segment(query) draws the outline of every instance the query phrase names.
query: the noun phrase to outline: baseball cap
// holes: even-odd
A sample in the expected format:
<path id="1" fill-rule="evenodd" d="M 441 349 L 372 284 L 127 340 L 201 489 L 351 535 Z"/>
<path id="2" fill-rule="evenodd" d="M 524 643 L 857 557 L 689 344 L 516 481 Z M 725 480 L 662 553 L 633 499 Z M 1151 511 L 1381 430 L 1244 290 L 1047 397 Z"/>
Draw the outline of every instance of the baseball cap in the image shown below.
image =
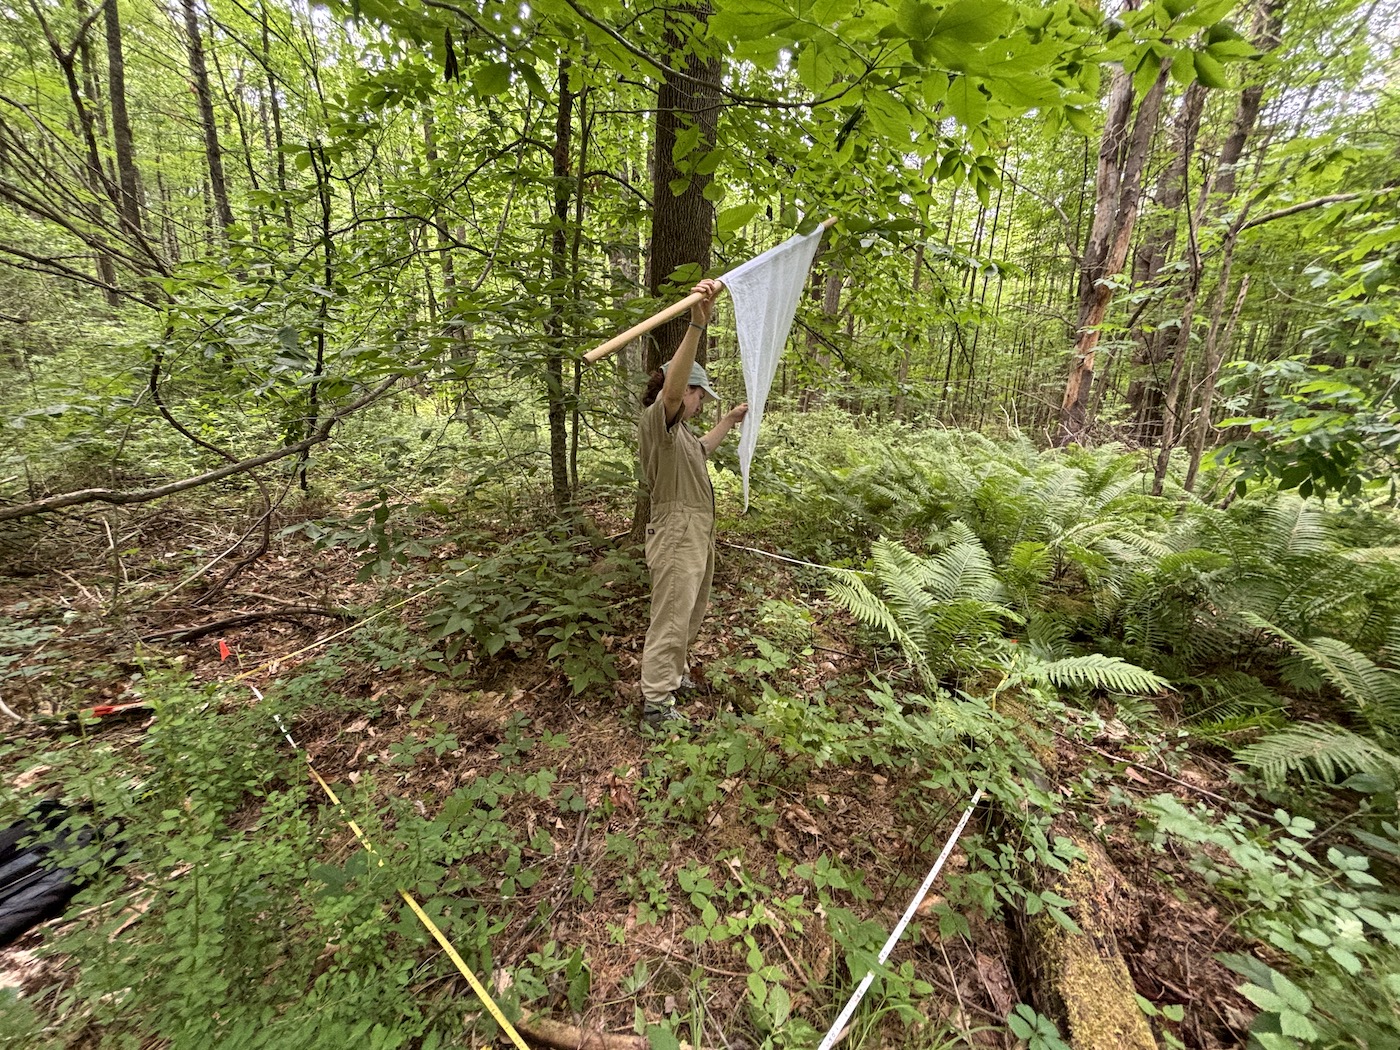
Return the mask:
<path id="1" fill-rule="evenodd" d="M 696 362 L 691 369 L 688 381 L 688 386 L 698 386 L 711 398 L 718 401 L 719 397 L 711 387 L 706 370 Z M 668 361 L 661 366 L 664 374 L 672 362 Z"/>

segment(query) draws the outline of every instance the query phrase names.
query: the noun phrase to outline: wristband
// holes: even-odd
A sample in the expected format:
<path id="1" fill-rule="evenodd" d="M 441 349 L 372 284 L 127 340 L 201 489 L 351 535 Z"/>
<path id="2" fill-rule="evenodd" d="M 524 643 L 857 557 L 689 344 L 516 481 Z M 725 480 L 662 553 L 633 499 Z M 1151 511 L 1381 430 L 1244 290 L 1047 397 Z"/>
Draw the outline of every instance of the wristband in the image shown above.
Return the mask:
<path id="1" fill-rule="evenodd" d="M 703 333 L 706 330 L 706 326 L 699 325 L 691 321 L 687 326 L 691 328 L 695 328 Z"/>

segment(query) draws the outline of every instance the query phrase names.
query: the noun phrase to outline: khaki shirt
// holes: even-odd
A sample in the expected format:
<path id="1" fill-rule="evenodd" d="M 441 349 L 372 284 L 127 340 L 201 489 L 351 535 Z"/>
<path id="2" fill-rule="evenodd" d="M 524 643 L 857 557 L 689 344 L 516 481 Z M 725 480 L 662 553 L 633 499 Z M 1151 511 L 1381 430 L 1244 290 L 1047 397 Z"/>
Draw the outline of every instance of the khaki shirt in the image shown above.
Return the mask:
<path id="1" fill-rule="evenodd" d="M 639 431 L 639 453 L 644 476 L 650 492 L 652 521 L 657 521 L 668 511 L 678 509 L 713 517 L 714 509 L 713 487 L 707 470 L 705 449 L 700 439 L 681 421 L 667 429 L 664 402 L 659 395 L 654 403 L 642 410 Z"/>

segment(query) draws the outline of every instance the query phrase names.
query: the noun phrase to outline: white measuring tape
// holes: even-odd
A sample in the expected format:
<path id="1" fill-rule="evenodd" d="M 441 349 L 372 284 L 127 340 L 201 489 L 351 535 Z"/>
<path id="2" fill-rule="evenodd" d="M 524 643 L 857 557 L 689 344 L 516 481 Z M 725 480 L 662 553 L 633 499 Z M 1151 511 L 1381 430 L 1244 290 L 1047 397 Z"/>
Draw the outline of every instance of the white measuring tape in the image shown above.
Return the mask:
<path id="1" fill-rule="evenodd" d="M 982 795 L 983 790 L 979 787 L 932 868 L 906 909 L 878 956 L 878 963 L 883 965 L 930 888 L 965 827 Z M 819 1045 L 818 1050 L 831 1050 L 874 979 L 876 973 L 872 969 L 864 978 Z"/>

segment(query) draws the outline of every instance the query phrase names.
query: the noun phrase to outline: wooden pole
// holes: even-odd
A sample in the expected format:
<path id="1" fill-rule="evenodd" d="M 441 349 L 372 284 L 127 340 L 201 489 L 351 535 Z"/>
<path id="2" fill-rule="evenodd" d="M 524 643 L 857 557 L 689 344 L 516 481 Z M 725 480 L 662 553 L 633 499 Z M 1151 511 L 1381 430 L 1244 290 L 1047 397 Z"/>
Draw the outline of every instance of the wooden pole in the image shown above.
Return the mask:
<path id="1" fill-rule="evenodd" d="M 686 311 L 694 304 L 700 301 L 703 297 L 700 293 L 692 292 L 683 299 L 642 321 L 585 354 L 582 360 L 591 365 L 609 356 L 624 347 L 634 339 Z"/>
<path id="2" fill-rule="evenodd" d="M 609 356 L 625 346 L 634 339 L 686 311 L 694 304 L 700 301 L 702 297 L 699 293 L 691 293 L 683 299 L 642 321 L 586 353 L 583 357 L 584 363 L 593 364 Z M 822 222 L 823 230 L 828 229 L 839 220 L 835 217 L 830 217 Z M 719 281 L 720 287 L 724 288 L 723 282 Z"/>

